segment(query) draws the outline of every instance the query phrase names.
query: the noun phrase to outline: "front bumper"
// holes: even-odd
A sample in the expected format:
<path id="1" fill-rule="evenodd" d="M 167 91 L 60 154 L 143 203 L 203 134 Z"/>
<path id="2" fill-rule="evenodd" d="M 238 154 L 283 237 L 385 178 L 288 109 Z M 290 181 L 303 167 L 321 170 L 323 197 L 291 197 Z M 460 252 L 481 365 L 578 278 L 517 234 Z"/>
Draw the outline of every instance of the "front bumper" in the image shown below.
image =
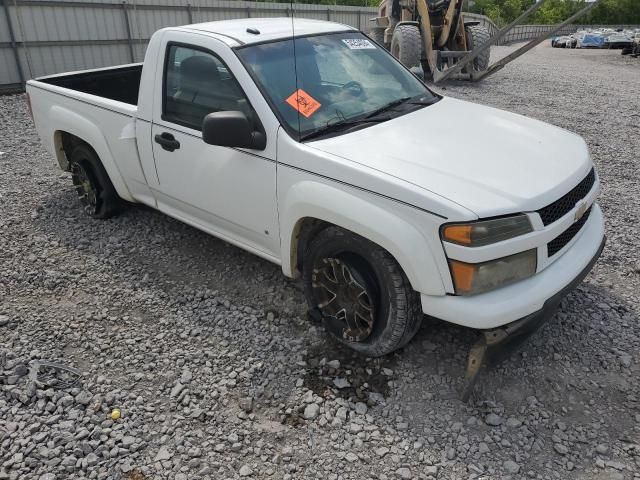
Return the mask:
<path id="1" fill-rule="evenodd" d="M 539 311 L 496 329 L 483 330 L 482 332 L 487 340 L 487 344 L 491 346 L 502 345 L 523 337 L 525 338 L 536 330 L 550 318 L 553 316 L 563 298 L 580 284 L 588 274 L 599 257 L 606 243 L 606 237 L 603 237 L 596 253 L 584 269 L 567 285 L 563 289 L 547 300 Z"/>
<path id="2" fill-rule="evenodd" d="M 518 346 L 554 315 L 563 297 L 580 284 L 590 271 L 602 252 L 607 238 L 603 237 L 596 253 L 587 265 L 569 284 L 546 301 L 540 310 L 520 319 L 496 329 L 481 330 L 479 338 L 469 352 L 465 374 L 465 384 L 461 396 L 462 401 L 467 401 L 473 390 L 481 370 L 487 363 L 496 361 Z"/>
<path id="3" fill-rule="evenodd" d="M 584 272 L 588 273 L 600 254 L 604 239 L 604 225 L 602 213 L 598 205 L 594 203 L 588 220 L 576 237 L 557 258 L 543 270 L 532 277 L 490 292 L 472 296 L 456 296 L 452 295 L 440 296 L 421 295 L 423 312 L 428 315 L 449 322 L 476 329 L 491 329 L 510 324 L 540 311 L 554 298 L 563 296 L 576 279 Z"/>

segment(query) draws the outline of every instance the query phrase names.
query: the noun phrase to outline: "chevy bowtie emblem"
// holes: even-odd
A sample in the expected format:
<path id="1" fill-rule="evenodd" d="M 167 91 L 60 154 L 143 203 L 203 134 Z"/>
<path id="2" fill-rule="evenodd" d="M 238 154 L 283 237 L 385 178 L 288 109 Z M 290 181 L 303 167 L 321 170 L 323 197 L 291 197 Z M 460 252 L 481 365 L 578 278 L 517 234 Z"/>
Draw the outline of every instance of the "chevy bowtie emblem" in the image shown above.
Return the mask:
<path id="1" fill-rule="evenodd" d="M 584 215 L 587 209 L 587 205 L 585 201 L 578 206 L 578 207 L 575 213 L 574 221 L 576 222 L 580 220 Z"/>

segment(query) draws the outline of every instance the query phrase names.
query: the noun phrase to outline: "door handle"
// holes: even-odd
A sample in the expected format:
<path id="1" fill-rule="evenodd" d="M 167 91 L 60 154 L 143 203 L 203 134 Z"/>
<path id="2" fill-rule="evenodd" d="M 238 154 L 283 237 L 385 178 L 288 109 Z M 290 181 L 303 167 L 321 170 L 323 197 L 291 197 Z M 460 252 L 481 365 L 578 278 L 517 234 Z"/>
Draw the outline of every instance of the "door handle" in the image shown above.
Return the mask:
<path id="1" fill-rule="evenodd" d="M 160 144 L 163 149 L 172 152 L 175 150 L 180 148 L 180 142 L 176 140 L 172 134 L 167 132 L 163 132 L 162 134 L 156 134 L 154 138 L 156 143 Z"/>

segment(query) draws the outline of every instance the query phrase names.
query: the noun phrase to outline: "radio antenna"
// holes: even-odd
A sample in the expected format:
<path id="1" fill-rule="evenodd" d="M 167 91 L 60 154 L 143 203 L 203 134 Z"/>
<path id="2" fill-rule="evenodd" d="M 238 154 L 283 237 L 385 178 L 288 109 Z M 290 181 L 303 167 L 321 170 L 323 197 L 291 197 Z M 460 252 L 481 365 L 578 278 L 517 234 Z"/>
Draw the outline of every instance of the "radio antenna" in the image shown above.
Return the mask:
<path id="1" fill-rule="evenodd" d="M 298 94 L 299 90 L 297 68 L 296 40 L 295 39 L 295 24 L 294 20 L 295 16 L 294 0 L 290 0 L 291 19 L 292 29 L 293 58 L 294 67 L 295 83 L 295 88 L 296 102 L 299 103 Z M 300 113 L 299 108 L 296 108 L 298 123 L 298 140 L 301 135 L 301 130 Z"/>

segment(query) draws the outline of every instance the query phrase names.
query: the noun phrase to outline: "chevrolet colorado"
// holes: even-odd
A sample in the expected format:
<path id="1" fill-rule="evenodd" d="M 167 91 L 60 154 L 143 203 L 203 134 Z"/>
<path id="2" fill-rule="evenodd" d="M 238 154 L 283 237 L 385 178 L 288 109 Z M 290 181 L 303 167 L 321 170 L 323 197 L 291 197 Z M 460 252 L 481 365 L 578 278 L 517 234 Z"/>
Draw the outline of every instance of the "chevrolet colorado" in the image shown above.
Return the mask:
<path id="1" fill-rule="evenodd" d="M 485 332 L 488 345 L 537 324 L 553 312 L 560 299 L 586 275 L 604 247 L 603 215 L 596 201 L 600 183 L 584 140 L 575 134 L 530 118 L 436 94 L 374 41 L 352 27 L 330 22 L 270 18 L 233 20 L 161 29 L 152 36 L 143 63 L 48 76 L 26 83 L 34 123 L 43 142 L 62 169 L 68 171 L 87 214 L 103 219 L 119 213 L 127 201 L 145 204 L 282 266 L 285 276 L 301 278 L 312 318 L 322 319 L 329 333 L 355 350 L 370 356 L 384 355 L 406 344 L 416 334 L 424 314 Z"/>

